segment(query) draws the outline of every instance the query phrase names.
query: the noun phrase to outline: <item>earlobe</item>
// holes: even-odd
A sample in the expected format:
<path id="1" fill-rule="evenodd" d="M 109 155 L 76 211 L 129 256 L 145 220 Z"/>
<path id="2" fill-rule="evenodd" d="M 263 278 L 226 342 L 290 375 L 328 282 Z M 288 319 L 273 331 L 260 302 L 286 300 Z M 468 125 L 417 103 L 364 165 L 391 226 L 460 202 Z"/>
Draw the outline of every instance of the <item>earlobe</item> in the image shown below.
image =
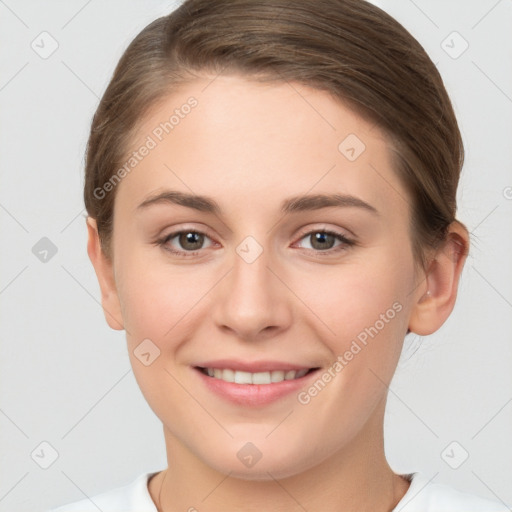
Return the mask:
<path id="1" fill-rule="evenodd" d="M 423 281 L 416 292 L 409 322 L 409 330 L 421 336 L 429 335 L 438 330 L 448 318 L 454 307 L 460 278 L 467 255 L 469 244 L 469 236 L 465 227 L 460 223 L 456 221 L 450 225 L 445 243 L 433 256 Z"/>
<path id="2" fill-rule="evenodd" d="M 106 321 L 111 328 L 117 330 L 124 330 L 121 308 L 115 281 L 112 262 L 107 258 L 102 249 L 97 228 L 96 220 L 91 217 L 87 217 L 86 221 L 88 233 L 87 251 L 97 277 L 101 292 L 101 298 L 102 306 Z"/>

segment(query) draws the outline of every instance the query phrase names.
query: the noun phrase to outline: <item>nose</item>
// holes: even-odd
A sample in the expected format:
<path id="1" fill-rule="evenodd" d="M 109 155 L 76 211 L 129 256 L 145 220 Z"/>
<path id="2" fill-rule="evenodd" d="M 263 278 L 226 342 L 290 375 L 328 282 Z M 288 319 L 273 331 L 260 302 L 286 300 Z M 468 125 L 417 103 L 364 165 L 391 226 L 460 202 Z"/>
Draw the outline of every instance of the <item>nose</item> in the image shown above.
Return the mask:
<path id="1" fill-rule="evenodd" d="M 274 336 L 284 331 L 291 325 L 292 317 L 292 307 L 290 294 L 281 280 L 276 277 L 276 270 L 267 252 L 263 252 L 256 260 L 249 263 L 237 254 L 235 254 L 231 270 L 216 288 L 216 295 L 213 301 L 213 320 L 218 328 L 242 340 L 253 341 Z"/>

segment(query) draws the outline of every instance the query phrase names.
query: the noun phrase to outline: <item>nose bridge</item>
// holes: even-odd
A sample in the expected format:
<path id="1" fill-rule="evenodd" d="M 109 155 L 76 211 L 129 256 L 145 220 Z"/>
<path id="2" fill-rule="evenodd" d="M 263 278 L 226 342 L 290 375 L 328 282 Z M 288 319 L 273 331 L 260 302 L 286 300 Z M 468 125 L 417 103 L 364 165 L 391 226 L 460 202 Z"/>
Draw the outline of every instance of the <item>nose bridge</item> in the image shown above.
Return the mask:
<path id="1" fill-rule="evenodd" d="M 252 237 L 247 237 L 236 248 L 232 261 L 232 269 L 226 277 L 220 289 L 214 316 L 214 321 L 219 327 L 228 328 L 235 332 L 241 338 L 254 338 L 261 332 L 271 327 L 276 331 L 285 327 L 290 320 L 291 315 L 288 307 L 286 295 L 282 285 L 269 269 L 273 267 L 274 259 L 272 255 L 272 251 L 265 248 Z"/>
<path id="2" fill-rule="evenodd" d="M 231 279 L 232 293 L 238 295 L 240 300 L 248 302 L 257 301 L 265 297 L 267 298 L 267 302 L 271 298 L 273 285 L 270 281 L 271 273 L 268 268 L 272 264 L 270 255 L 268 250 L 263 251 L 259 254 L 256 253 L 257 249 L 250 246 L 247 251 L 247 242 L 237 248 L 237 254 L 233 261 L 233 267 Z"/>

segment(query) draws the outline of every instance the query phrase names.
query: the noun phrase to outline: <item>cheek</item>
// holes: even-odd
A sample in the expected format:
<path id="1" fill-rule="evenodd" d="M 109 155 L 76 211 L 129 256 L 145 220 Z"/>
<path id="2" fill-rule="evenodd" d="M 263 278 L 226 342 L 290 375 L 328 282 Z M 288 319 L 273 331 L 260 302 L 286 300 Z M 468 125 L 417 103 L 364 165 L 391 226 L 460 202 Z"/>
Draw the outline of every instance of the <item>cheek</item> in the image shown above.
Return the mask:
<path id="1" fill-rule="evenodd" d="M 183 377 L 172 364 L 181 346 L 185 344 L 193 334 L 194 307 L 208 288 L 199 286 L 187 278 L 185 271 L 179 272 L 169 266 L 158 264 L 139 264 L 135 257 L 131 256 L 124 260 L 120 278 L 124 281 L 120 292 L 126 331 L 127 347 L 134 375 L 142 393 L 155 414 L 164 421 L 171 403 L 174 411 L 182 402 L 190 407 L 183 390 L 178 383 L 182 381 Z M 181 417 L 186 417 L 186 406 L 181 412 Z"/>
<path id="2" fill-rule="evenodd" d="M 325 285 L 320 293 L 318 287 L 312 288 L 308 300 L 312 310 L 328 325 L 330 334 L 325 336 L 324 343 L 329 347 L 333 360 L 342 355 L 347 363 L 346 379 L 351 374 L 353 378 L 365 368 L 375 368 L 376 372 L 380 372 L 386 380 L 393 372 L 400 353 L 408 322 L 408 312 L 414 273 L 412 259 L 406 250 L 401 253 L 392 247 L 386 250 L 381 247 L 372 252 L 368 252 L 363 259 L 335 268 L 323 281 Z"/>
<path id="3" fill-rule="evenodd" d="M 128 338 L 131 343 L 136 343 L 139 338 L 150 338 L 160 345 L 172 345 L 173 331 L 182 332 L 186 329 L 194 307 L 208 292 L 211 287 L 212 276 L 208 270 L 201 272 L 194 271 L 193 278 L 188 265 L 167 265 L 164 258 L 152 259 L 142 251 L 139 257 L 134 253 L 122 260 L 119 272 L 119 295 Z"/>

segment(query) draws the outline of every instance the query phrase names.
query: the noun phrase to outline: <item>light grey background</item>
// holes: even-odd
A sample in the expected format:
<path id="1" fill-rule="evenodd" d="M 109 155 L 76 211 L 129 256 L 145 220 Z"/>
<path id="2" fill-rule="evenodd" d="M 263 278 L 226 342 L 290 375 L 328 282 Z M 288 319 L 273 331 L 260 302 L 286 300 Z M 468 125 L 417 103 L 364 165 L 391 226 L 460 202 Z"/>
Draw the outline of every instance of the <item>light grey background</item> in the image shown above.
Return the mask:
<path id="1" fill-rule="evenodd" d="M 0 213 L 3 247 L 1 254 L 0 295 L 1 344 L 0 349 L 0 427 L 2 447 L 0 469 L 0 512 L 36 512 L 125 484 L 141 473 L 166 467 L 162 427 L 140 394 L 129 364 L 123 332 L 111 331 L 103 319 L 97 282 L 86 252 L 86 232 L 82 199 L 84 150 L 91 117 L 125 46 L 147 23 L 173 9 L 177 2 L 150 0 L 78 0 L 28 1 L 0 0 L 0 162 L 1 168 Z M 390 389 L 386 425 L 386 451 L 391 465 L 396 472 L 422 471 L 430 478 L 512 505 L 512 321 L 512 238 L 512 129 L 512 2 L 508 0 L 379 0 L 379 4 L 409 29 L 427 50 L 443 76 L 461 125 L 467 153 L 459 194 L 459 217 L 472 233 L 472 248 L 462 279 L 458 302 L 453 314 L 436 335 L 421 339 L 413 336 L 407 340 L 403 357 Z M 57 253 L 43 262 L 31 250 L 45 236 L 57 247 Z M 50 51 L 53 38 L 59 47 L 46 59 L 31 48 L 32 43 L 40 53 Z M 40 467 L 52 461 L 52 446 L 59 456 L 46 470 Z M 466 43 L 470 46 L 456 58 Z"/>

